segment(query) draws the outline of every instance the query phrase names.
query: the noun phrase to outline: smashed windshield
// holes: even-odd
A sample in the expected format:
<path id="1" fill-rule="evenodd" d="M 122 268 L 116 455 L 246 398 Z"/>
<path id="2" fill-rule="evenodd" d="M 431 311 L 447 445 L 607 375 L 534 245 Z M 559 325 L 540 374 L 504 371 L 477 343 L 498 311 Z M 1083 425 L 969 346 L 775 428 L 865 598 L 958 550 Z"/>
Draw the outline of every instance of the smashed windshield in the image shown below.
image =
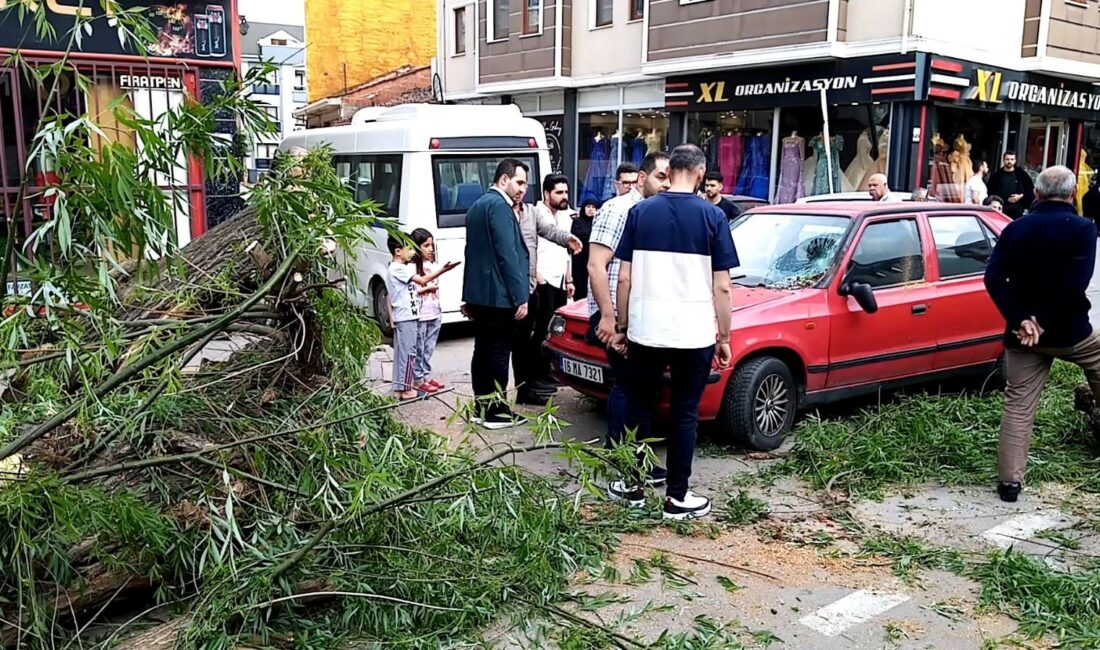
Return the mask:
<path id="1" fill-rule="evenodd" d="M 835 216 L 765 213 L 746 214 L 731 223 L 732 235 L 741 265 L 730 270 L 735 283 L 747 286 L 760 286 L 779 289 L 795 289 L 813 285 L 824 276 L 833 261 L 850 221 L 847 217 Z"/>

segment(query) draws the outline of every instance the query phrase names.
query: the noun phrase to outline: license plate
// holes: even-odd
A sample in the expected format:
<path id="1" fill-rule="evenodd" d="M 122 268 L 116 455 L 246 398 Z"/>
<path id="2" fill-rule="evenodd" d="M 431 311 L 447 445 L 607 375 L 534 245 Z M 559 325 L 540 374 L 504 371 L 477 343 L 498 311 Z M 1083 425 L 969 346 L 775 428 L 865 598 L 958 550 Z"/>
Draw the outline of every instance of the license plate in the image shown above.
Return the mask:
<path id="1" fill-rule="evenodd" d="M 603 370 L 601 367 L 564 358 L 561 359 L 562 371 L 566 374 L 579 378 L 583 380 L 599 384 L 603 384 Z"/>

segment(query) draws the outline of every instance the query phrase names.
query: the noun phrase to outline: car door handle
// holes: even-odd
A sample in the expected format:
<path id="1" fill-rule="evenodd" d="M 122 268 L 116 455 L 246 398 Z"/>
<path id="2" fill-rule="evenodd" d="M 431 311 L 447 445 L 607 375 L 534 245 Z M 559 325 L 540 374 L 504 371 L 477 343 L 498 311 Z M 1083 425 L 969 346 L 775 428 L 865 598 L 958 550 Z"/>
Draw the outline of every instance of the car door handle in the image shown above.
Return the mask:
<path id="1" fill-rule="evenodd" d="M 911 310 L 913 315 L 922 315 L 928 312 L 928 306 L 924 304 L 913 305 Z"/>

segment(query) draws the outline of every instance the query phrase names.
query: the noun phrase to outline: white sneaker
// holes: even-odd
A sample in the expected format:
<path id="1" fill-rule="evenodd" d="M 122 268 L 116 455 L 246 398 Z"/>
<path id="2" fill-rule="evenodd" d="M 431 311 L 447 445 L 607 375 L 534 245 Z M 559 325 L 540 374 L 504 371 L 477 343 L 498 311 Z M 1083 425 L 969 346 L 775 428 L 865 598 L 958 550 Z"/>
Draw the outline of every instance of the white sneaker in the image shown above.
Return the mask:
<path id="1" fill-rule="evenodd" d="M 612 481 L 608 486 L 607 491 L 609 498 L 613 501 L 619 501 L 624 502 L 631 507 L 642 507 L 645 503 L 645 497 L 644 492 L 640 487 L 627 485 L 623 480 Z"/>
<path id="2" fill-rule="evenodd" d="M 681 520 L 694 519 L 704 517 L 710 513 L 711 503 L 709 499 L 695 495 L 689 490 L 681 501 L 666 496 L 663 512 L 664 519 Z"/>

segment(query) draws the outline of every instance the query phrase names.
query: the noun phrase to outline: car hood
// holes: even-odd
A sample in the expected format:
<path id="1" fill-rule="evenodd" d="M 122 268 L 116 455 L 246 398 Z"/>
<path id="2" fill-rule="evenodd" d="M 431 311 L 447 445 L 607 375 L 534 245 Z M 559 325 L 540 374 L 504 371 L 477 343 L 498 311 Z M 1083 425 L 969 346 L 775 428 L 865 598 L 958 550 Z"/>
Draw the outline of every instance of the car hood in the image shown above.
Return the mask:
<path id="1" fill-rule="evenodd" d="M 793 295 L 794 291 L 757 287 L 752 288 L 740 286 L 735 284 L 731 290 L 731 300 L 734 312 L 751 307 L 775 301 Z"/>

